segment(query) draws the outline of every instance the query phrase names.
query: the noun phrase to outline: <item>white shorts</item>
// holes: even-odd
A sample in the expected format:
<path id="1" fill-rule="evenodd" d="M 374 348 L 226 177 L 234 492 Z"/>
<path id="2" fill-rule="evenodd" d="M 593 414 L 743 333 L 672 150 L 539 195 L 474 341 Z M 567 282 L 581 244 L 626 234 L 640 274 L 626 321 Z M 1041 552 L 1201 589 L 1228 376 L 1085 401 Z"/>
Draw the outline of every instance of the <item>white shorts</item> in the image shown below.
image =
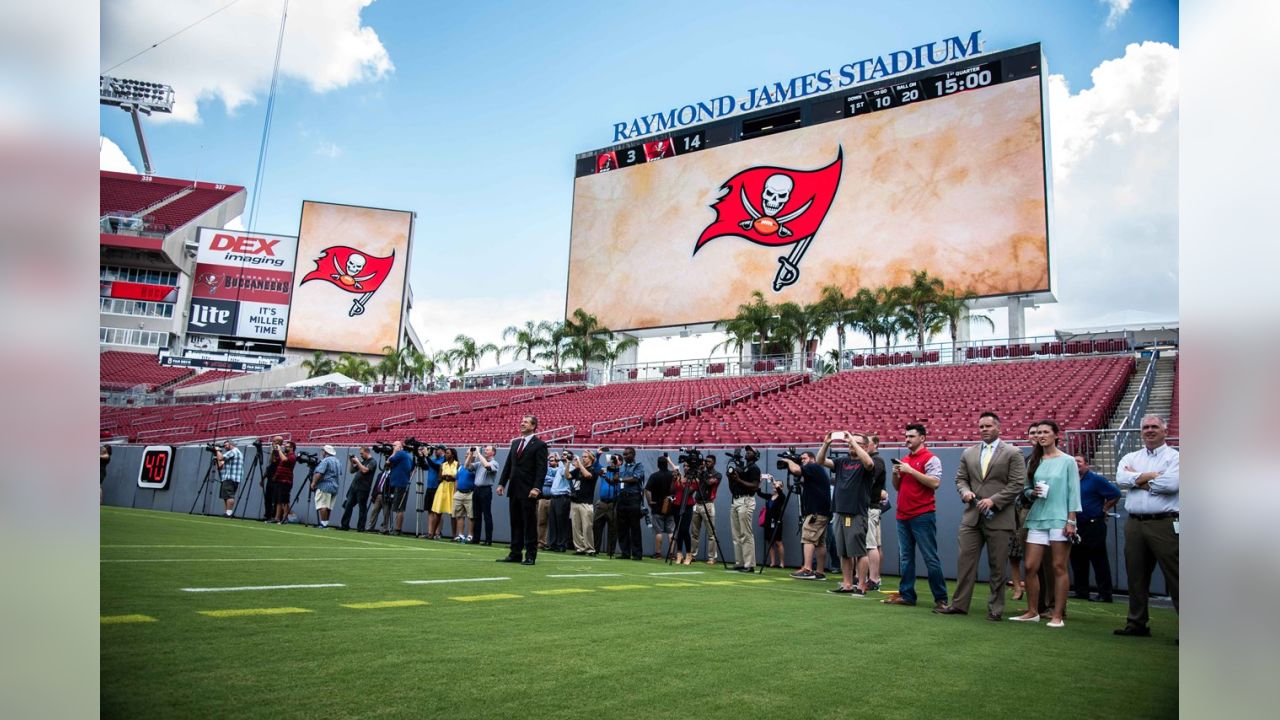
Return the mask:
<path id="1" fill-rule="evenodd" d="M 1049 530 L 1028 529 L 1026 543 L 1048 546 L 1051 542 L 1069 542 L 1062 528 L 1057 528 Z"/>
<path id="2" fill-rule="evenodd" d="M 333 509 L 335 498 L 335 494 L 321 491 L 317 491 L 314 495 L 315 509 Z"/>

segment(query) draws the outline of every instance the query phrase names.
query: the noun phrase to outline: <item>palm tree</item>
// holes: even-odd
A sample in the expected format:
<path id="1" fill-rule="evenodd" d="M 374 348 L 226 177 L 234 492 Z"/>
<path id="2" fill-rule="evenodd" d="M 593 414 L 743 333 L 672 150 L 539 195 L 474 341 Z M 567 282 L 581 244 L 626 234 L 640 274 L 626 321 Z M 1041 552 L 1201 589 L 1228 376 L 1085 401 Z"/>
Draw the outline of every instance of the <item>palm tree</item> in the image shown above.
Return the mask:
<path id="1" fill-rule="evenodd" d="M 388 345 L 383 347 L 383 361 L 379 364 L 378 368 L 383 377 L 384 384 L 387 376 L 392 376 L 397 383 L 407 375 L 408 359 L 408 349 L 401 349 Z"/>
<path id="2" fill-rule="evenodd" d="M 405 361 L 408 377 L 416 384 L 422 383 L 427 373 L 427 367 L 431 361 L 429 357 L 414 347 L 411 346 L 406 349 L 406 357 Z"/>
<path id="3" fill-rule="evenodd" d="M 454 338 L 455 347 L 448 351 L 451 360 L 458 362 L 459 378 L 468 371 L 475 368 L 482 354 L 481 346 L 478 346 L 474 339 L 464 334 L 459 334 Z"/>
<path id="4" fill-rule="evenodd" d="M 638 347 L 639 343 L 639 339 L 633 336 L 629 336 L 624 338 L 619 339 L 612 337 L 607 341 L 605 350 L 599 359 L 605 363 L 606 367 L 606 376 L 612 373 L 614 365 L 621 356 L 628 351 Z"/>
<path id="5" fill-rule="evenodd" d="M 348 353 L 343 353 L 332 367 L 332 372 L 340 373 L 352 379 L 363 383 L 370 379 L 373 373 L 372 366 L 367 359 Z"/>
<path id="6" fill-rule="evenodd" d="M 504 346 L 503 351 L 512 351 L 517 358 L 523 352 L 527 361 L 532 362 L 536 351 L 547 346 L 550 323 L 544 321 L 536 324 L 532 321 L 526 321 L 522 327 L 510 326 L 503 330 L 502 340 L 515 339 L 511 344 Z"/>
<path id="7" fill-rule="evenodd" d="M 584 372 L 592 361 L 610 364 L 629 348 L 638 345 L 638 341 L 630 342 L 633 338 L 617 340 L 615 334 L 608 328 L 600 324 L 597 317 L 577 308 L 565 322 L 564 327 L 569 342 L 564 355 L 578 359 Z"/>
<path id="8" fill-rule="evenodd" d="M 995 330 L 995 323 L 990 317 L 984 314 L 975 315 L 968 312 L 968 303 L 977 297 L 974 293 L 968 292 L 963 294 L 953 290 L 947 290 L 942 293 L 937 300 L 935 306 L 937 314 L 945 321 L 950 337 L 953 362 L 957 355 L 957 337 L 960 324 L 966 321 L 969 325 L 978 324 L 986 324 L 990 330 Z"/>
<path id="9" fill-rule="evenodd" d="M 568 339 L 567 331 L 564 322 L 556 321 L 548 321 L 542 324 L 545 325 L 546 340 L 543 351 L 534 355 L 534 359 L 543 362 L 550 361 L 552 371 L 559 373 L 562 357 L 565 353 Z"/>
<path id="10" fill-rule="evenodd" d="M 777 325 L 777 311 L 764 297 L 762 292 L 753 290 L 750 302 L 740 304 L 734 317 L 728 320 L 717 322 L 714 328 L 730 333 L 733 344 L 738 346 L 740 351 L 743 346 L 739 341 L 745 337 L 747 346 L 753 341 L 759 341 L 761 354 L 767 354 L 772 340 L 771 335 Z"/>
<path id="11" fill-rule="evenodd" d="M 916 338 L 918 350 L 923 353 L 926 337 L 941 330 L 944 325 L 945 319 L 939 317 L 936 309 L 937 301 L 946 288 L 944 282 L 939 278 L 929 276 L 928 271 L 913 271 L 911 283 L 898 289 L 900 304 L 897 315 L 901 321 L 901 328 Z"/>
<path id="12" fill-rule="evenodd" d="M 779 342 L 784 342 L 789 351 L 798 343 L 800 347 L 800 366 L 803 367 L 809 355 L 808 348 L 810 342 L 819 339 L 827 326 L 825 309 L 818 303 L 802 306 L 793 302 L 786 302 L 777 306 L 778 320 L 775 337 Z"/>
<path id="13" fill-rule="evenodd" d="M 838 286 L 828 285 L 822 288 L 818 304 L 822 306 L 826 321 L 828 325 L 834 325 L 837 336 L 837 358 L 834 363 L 836 368 L 840 369 L 846 346 L 846 326 L 854 326 L 857 318 L 854 299 L 847 297 Z"/>
<path id="14" fill-rule="evenodd" d="M 334 363 L 321 351 L 316 351 L 311 359 L 301 361 L 301 367 L 308 370 L 308 378 L 313 378 L 328 374 L 333 372 Z"/>
<path id="15" fill-rule="evenodd" d="M 481 360 L 486 353 L 493 353 L 495 358 L 495 364 L 500 365 L 501 363 L 501 357 L 506 348 L 504 347 L 500 347 L 493 343 L 486 343 L 478 348 Z"/>

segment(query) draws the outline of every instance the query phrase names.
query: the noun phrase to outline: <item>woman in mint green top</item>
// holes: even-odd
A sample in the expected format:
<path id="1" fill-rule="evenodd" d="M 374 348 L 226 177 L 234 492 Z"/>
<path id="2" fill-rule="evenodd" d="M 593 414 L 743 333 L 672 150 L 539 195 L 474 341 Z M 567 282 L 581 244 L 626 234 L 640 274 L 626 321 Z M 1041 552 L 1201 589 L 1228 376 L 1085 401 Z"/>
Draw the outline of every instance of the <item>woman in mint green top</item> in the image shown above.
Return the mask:
<path id="1" fill-rule="evenodd" d="M 1049 627 L 1060 628 L 1065 626 L 1062 616 L 1066 605 L 1069 582 L 1067 570 L 1072 538 L 1076 533 L 1075 515 L 1081 509 L 1079 475 L 1074 459 L 1058 448 L 1059 427 L 1054 421 L 1044 420 L 1035 427 L 1033 437 L 1035 444 L 1028 465 L 1028 487 L 1024 492 L 1026 498 L 1035 500 L 1024 523 L 1028 531 L 1025 557 L 1028 608 L 1025 614 L 1010 619 L 1015 621 L 1038 622 L 1040 617 L 1037 611 L 1041 590 L 1038 573 L 1047 549 L 1050 553 L 1054 574 L 1054 587 L 1042 589 L 1055 595 Z"/>

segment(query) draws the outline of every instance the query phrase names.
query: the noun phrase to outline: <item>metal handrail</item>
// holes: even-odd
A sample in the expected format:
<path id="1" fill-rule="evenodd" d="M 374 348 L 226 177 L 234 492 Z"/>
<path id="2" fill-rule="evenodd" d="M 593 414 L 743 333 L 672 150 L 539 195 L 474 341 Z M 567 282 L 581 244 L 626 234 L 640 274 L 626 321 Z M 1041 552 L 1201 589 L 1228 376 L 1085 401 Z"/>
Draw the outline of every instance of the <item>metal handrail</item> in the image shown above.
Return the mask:
<path id="1" fill-rule="evenodd" d="M 431 409 L 428 412 L 428 418 L 433 419 L 461 413 L 461 407 L 455 404 Z"/>
<path id="2" fill-rule="evenodd" d="M 687 406 L 682 403 L 655 411 L 654 422 L 655 427 L 660 424 L 676 417 L 687 417 L 688 413 Z"/>
<path id="3" fill-rule="evenodd" d="M 1128 432 L 1136 429 L 1146 411 L 1157 371 L 1157 363 L 1160 354 L 1159 350 L 1154 350 L 1151 355 L 1149 363 L 1137 392 L 1126 413 L 1124 420 L 1118 430 L 1122 432 L 1117 436 L 1115 446 L 1116 457 L 1122 457 L 1134 447 L 1139 438 L 1136 433 Z"/>
<path id="4" fill-rule="evenodd" d="M 380 423 L 380 429 L 384 430 L 399 425 L 407 424 L 417 421 L 416 413 L 412 412 L 407 412 L 401 414 L 389 416 L 382 419 Z"/>
<path id="5" fill-rule="evenodd" d="M 710 395 L 694 402 L 692 410 L 696 413 L 700 413 L 704 410 L 715 407 L 720 407 L 723 403 L 722 396 L 718 394 Z"/>
<path id="6" fill-rule="evenodd" d="M 639 415 L 632 415 L 593 423 L 591 427 L 591 436 L 594 437 L 624 430 L 643 426 L 643 417 Z M 604 427 L 614 423 L 624 423 L 616 427 Z"/>
<path id="7" fill-rule="evenodd" d="M 368 423 L 353 424 L 313 429 L 308 434 L 308 440 L 312 439 L 332 437 L 362 433 L 367 433 L 369 429 Z"/>

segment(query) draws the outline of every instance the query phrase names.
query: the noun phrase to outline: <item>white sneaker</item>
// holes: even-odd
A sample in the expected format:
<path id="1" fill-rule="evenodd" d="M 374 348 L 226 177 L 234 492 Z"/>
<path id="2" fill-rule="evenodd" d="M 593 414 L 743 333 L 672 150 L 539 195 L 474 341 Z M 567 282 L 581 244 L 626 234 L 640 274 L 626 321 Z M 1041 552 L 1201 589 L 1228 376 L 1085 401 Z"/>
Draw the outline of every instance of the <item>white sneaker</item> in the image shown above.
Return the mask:
<path id="1" fill-rule="evenodd" d="M 465 538 L 465 543 L 468 544 L 472 544 L 473 542 L 473 536 L 468 534 Z"/>

